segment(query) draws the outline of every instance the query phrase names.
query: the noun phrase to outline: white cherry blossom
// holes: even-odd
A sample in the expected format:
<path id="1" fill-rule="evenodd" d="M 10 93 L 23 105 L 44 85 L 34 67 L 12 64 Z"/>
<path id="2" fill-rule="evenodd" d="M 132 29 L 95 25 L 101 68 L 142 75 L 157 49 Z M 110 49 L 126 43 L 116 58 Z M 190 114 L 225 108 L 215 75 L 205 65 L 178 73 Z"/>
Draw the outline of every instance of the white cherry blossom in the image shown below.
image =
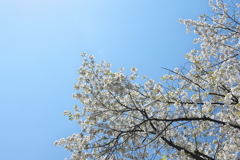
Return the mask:
<path id="1" fill-rule="evenodd" d="M 182 67 L 177 68 L 173 70 L 167 69 L 169 73 L 161 78 L 163 82 L 157 82 L 145 76 L 141 77 L 146 81 L 142 84 L 136 84 L 135 81 L 138 77 L 137 68 L 131 67 L 131 75 L 125 75 L 121 67 L 117 73 L 111 70 L 111 64 L 103 61 L 99 64 L 95 63 L 94 56 L 89 56 L 85 53 L 81 53 L 84 59 L 82 65 L 78 71 L 79 75 L 78 82 L 73 86 L 79 92 L 74 94 L 73 98 L 77 99 L 82 103 L 82 107 L 74 106 L 74 111 L 64 111 L 64 115 L 68 116 L 70 120 L 76 120 L 81 128 L 81 132 L 66 138 L 62 138 L 53 144 L 57 146 L 64 146 L 65 149 L 72 152 L 71 160 L 98 159 L 120 160 L 127 159 L 170 159 L 223 160 L 235 160 L 240 150 L 240 72 L 239 49 L 240 26 L 239 15 L 239 4 L 229 6 L 220 0 L 210 0 L 209 3 L 213 10 L 214 14 L 211 18 L 205 14 L 201 15 L 197 21 L 180 19 L 179 22 L 185 24 L 188 34 L 191 30 L 200 37 L 194 39 L 194 43 L 199 43 L 201 50 L 193 49 L 184 56 L 190 63 L 189 69 Z"/>

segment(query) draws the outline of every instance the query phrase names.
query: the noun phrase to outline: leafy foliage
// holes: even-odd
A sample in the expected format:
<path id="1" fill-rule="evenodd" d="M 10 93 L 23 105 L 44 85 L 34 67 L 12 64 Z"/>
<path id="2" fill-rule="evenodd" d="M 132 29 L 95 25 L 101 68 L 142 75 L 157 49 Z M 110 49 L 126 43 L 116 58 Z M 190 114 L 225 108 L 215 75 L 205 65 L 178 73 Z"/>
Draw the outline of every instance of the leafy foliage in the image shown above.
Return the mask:
<path id="1" fill-rule="evenodd" d="M 82 65 L 78 72 L 80 75 L 74 88 L 80 91 L 72 96 L 78 100 L 84 105 L 81 109 L 77 106 L 74 106 L 74 112 L 65 111 L 63 115 L 68 115 L 70 120 L 76 120 L 82 129 L 82 133 L 72 135 L 71 137 L 63 138 L 55 142 L 55 145 L 60 146 L 64 145 L 65 149 L 72 151 L 71 159 L 75 160 L 94 159 L 166 159 L 195 159 L 199 160 L 230 159 L 236 159 L 240 149 L 240 72 L 239 51 L 240 43 L 239 41 L 240 31 L 238 10 L 239 4 L 235 3 L 230 7 L 226 4 L 219 0 L 214 3 L 210 0 L 209 5 L 213 8 L 214 16 L 209 18 L 206 14 L 201 15 L 197 21 L 180 19 L 180 23 L 186 24 L 188 34 L 192 29 L 200 37 L 193 41 L 200 44 L 201 51 L 194 49 L 184 57 L 189 60 L 189 70 L 183 67 L 172 70 L 167 69 L 170 73 L 162 77 L 164 83 L 156 82 L 152 79 L 144 77 L 146 81 L 143 85 L 134 83 L 134 79 L 138 78 L 137 69 L 133 67 L 130 75 L 124 75 L 124 69 L 120 68 L 118 72 L 112 72 L 110 68 L 111 64 L 103 61 L 99 64 L 95 63 L 94 56 L 87 57 L 86 53 L 81 54 L 84 57 Z"/>

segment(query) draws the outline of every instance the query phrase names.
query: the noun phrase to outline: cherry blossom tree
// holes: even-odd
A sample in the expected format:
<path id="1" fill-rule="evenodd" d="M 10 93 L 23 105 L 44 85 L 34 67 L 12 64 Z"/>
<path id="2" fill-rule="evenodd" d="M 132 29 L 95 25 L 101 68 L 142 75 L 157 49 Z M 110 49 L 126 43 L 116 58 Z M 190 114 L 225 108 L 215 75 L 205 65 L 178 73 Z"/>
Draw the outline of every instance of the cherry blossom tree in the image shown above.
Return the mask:
<path id="1" fill-rule="evenodd" d="M 125 75 L 123 67 L 116 72 L 111 71 L 110 64 L 102 60 L 100 64 L 96 64 L 94 56 L 83 53 L 83 61 L 82 65 L 78 71 L 79 75 L 75 89 L 80 91 L 72 96 L 81 102 L 82 107 L 74 106 L 74 112 L 68 111 L 64 111 L 64 115 L 68 115 L 70 120 L 76 120 L 80 126 L 82 132 L 74 134 L 66 139 L 62 138 L 54 143 L 57 146 L 63 146 L 72 153 L 71 160 L 98 159 L 107 159 L 115 160 L 132 159 L 136 160 L 147 159 L 175 159 L 186 160 L 190 159 L 203 160 L 235 160 L 240 150 L 240 69 L 239 52 L 240 24 L 238 12 L 240 5 L 232 1 L 230 6 L 219 0 L 214 1 L 210 0 L 209 3 L 213 10 L 214 15 L 210 17 L 204 14 L 200 16 L 197 21 L 180 19 L 180 23 L 186 24 L 187 32 L 194 31 L 199 37 L 193 41 L 200 44 L 200 50 L 194 49 L 184 56 L 189 62 L 189 67 L 184 67 L 176 68 L 172 70 L 166 69 L 170 73 L 162 77 L 163 82 L 156 82 L 152 79 L 144 77 L 146 83 L 140 84 L 135 83 L 138 77 L 137 69 L 133 67 L 130 75 Z"/>

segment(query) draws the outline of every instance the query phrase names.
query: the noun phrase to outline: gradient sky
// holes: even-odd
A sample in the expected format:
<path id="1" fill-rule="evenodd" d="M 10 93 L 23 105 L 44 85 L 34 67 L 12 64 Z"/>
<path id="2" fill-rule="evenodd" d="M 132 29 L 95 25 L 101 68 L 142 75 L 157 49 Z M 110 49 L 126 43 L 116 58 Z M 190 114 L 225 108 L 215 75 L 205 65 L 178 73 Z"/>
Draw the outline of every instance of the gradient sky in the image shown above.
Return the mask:
<path id="1" fill-rule="evenodd" d="M 161 76 L 168 72 L 160 68 L 162 67 L 173 69 L 185 63 L 184 54 L 197 47 L 191 42 L 196 35 L 186 33 L 184 25 L 178 22 L 178 18 L 191 19 L 198 19 L 199 15 L 209 12 L 208 0 L 124 0 L 0 0 L 0 71 L 1 75 L 0 84 L 0 115 L 1 132 L 0 159 L 7 160 L 60 160 L 70 156 L 70 152 L 65 151 L 63 147 L 54 147 L 52 143 L 62 137 L 66 137 L 79 132 L 79 127 L 75 121 L 70 121 L 62 115 L 64 110 L 72 110 L 74 104 L 79 104 L 77 100 L 72 99 L 72 93 L 74 93 L 73 84 L 77 82 L 77 71 L 81 64 L 82 58 L 79 53 L 84 52 L 95 55 L 96 61 L 105 60 L 112 63 L 115 71 L 121 66 L 128 70 L 133 66 L 138 68 L 140 75 L 145 75 L 158 81 Z"/>

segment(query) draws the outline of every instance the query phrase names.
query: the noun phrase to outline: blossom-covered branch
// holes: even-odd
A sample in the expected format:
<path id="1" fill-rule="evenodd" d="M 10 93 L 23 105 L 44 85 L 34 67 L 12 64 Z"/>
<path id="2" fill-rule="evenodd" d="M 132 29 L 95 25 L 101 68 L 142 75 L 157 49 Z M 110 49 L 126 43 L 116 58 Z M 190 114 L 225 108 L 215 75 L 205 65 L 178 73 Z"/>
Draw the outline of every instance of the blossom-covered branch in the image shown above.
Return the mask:
<path id="1" fill-rule="evenodd" d="M 237 155 L 240 151 L 240 72 L 239 50 L 240 48 L 239 4 L 235 3 L 229 6 L 220 0 L 210 0 L 209 3 L 213 10 L 214 14 L 211 18 L 205 14 L 201 15 L 197 21 L 180 19 L 180 23 L 185 24 L 188 34 L 192 29 L 199 37 L 193 41 L 200 44 L 200 50 L 194 49 L 184 56 L 189 62 L 189 69 L 183 68 L 167 69 L 170 73 L 161 77 L 162 82 L 156 82 L 152 79 L 142 76 L 145 80 L 145 84 L 137 84 L 136 81 L 139 77 L 136 68 L 132 66 L 130 75 L 124 75 L 124 68 L 120 68 L 116 73 L 111 70 L 111 64 L 102 61 L 98 64 L 94 61 L 94 56 L 83 53 L 83 62 L 78 71 L 79 77 L 74 89 L 80 91 L 72 96 L 80 101 L 82 107 L 74 106 L 74 112 L 68 111 L 64 111 L 64 115 L 68 116 L 70 120 L 76 120 L 81 128 L 81 132 L 66 138 L 62 138 L 54 143 L 57 146 L 63 146 L 72 152 L 71 160 L 98 159 L 120 160 L 137 159 L 174 159 L 219 160 L 223 160 L 236 159 Z"/>

